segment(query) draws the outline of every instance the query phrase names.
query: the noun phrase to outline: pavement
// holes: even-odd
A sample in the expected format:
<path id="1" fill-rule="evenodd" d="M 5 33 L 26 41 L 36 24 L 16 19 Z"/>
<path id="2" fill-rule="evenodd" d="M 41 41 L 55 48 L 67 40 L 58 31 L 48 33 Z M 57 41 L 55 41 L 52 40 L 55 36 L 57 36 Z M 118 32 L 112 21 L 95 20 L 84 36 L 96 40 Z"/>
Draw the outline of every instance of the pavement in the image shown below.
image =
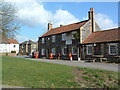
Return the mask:
<path id="1" fill-rule="evenodd" d="M 16 86 L 6 85 L 0 85 L 0 89 L 5 88 L 25 88 L 20 86 Z"/>
<path id="2" fill-rule="evenodd" d="M 61 60 L 57 60 L 53 59 L 55 60 L 45 59 L 39 59 L 41 58 L 37 59 L 24 56 L 16 56 L 14 57 L 24 58 L 30 60 L 36 61 L 47 62 L 51 63 L 60 64 L 72 66 L 81 67 L 93 68 L 98 69 L 111 71 L 120 72 L 120 64 L 110 63 L 105 63 L 95 62 L 91 62 L 77 61 Z"/>

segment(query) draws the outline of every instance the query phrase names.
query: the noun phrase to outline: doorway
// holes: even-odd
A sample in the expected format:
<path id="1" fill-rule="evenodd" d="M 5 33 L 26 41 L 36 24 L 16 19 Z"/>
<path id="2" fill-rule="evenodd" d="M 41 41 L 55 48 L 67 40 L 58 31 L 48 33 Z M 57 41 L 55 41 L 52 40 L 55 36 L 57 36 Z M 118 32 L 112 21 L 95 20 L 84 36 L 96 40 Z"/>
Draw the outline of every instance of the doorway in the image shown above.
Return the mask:
<path id="1" fill-rule="evenodd" d="M 50 50 L 51 49 L 46 49 L 46 57 L 49 58 Z"/>

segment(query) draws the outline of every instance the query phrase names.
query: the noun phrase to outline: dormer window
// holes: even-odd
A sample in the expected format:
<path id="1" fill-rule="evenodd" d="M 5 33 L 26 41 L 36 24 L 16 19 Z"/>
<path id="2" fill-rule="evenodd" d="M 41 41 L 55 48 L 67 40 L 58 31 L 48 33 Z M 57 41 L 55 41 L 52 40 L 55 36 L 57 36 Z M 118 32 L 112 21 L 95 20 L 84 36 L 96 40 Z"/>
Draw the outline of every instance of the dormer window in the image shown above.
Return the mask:
<path id="1" fill-rule="evenodd" d="M 42 38 L 42 43 L 44 43 L 44 38 Z"/>
<path id="2" fill-rule="evenodd" d="M 52 36 L 52 42 L 55 42 L 55 36 L 56 35 Z"/>

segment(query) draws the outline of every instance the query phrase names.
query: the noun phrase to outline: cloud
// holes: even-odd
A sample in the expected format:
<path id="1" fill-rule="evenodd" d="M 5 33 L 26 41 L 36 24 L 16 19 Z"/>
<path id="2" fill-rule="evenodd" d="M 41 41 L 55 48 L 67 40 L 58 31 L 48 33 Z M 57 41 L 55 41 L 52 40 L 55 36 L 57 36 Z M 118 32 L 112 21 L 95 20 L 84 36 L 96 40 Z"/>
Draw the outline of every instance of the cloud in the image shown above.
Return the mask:
<path id="1" fill-rule="evenodd" d="M 38 2 L 32 2 L 34 3 L 30 3 L 27 5 L 23 7 L 25 8 L 21 8 L 18 12 L 18 21 L 23 23 L 24 24 L 28 25 L 29 26 L 34 26 L 39 24 L 43 26 L 45 24 L 49 21 L 50 18 L 48 17 L 51 17 L 52 13 L 49 11 L 45 10 L 43 5 L 41 4 L 36 3 Z"/>
<path id="2" fill-rule="evenodd" d="M 25 25 L 33 27 L 37 25 L 39 25 L 43 27 L 43 28 L 47 28 L 47 24 L 48 22 L 52 22 L 53 23 L 53 27 L 57 27 L 61 24 L 65 25 L 68 24 L 72 23 L 77 22 L 80 20 L 78 19 L 71 13 L 69 11 L 60 9 L 58 10 L 54 13 L 53 13 L 50 11 L 46 10 L 42 1 L 44 0 L 6 0 L 4 1 L 16 2 L 16 3 L 18 7 L 18 11 L 17 16 L 18 16 L 17 20 L 21 23 Z M 110 16 L 103 14 L 100 13 L 96 14 L 96 21 L 102 30 L 103 29 L 107 29 L 117 27 L 118 25 L 112 21 L 109 17 Z M 83 17 L 83 19 L 87 19 L 89 17 Z"/>
<path id="3" fill-rule="evenodd" d="M 102 30 L 114 28 L 116 28 L 118 25 L 111 20 L 108 15 L 103 14 L 99 13 L 95 15 L 95 19 L 97 23 Z M 88 19 L 88 17 L 83 17 L 83 19 Z"/>
<path id="4" fill-rule="evenodd" d="M 56 26 L 60 26 L 58 25 L 62 24 L 64 25 L 74 23 L 79 21 L 80 20 L 76 18 L 76 17 L 66 10 L 58 9 L 60 10 L 57 10 L 55 14 L 53 14 L 52 20 L 54 25 Z"/>
<path id="5" fill-rule="evenodd" d="M 60 9 L 55 11 L 57 12 L 53 13 L 50 11 L 46 10 L 43 3 L 41 2 L 39 2 L 35 0 L 30 0 L 33 2 L 31 2 L 25 3 L 27 2 L 18 3 L 19 10 L 18 11 L 18 18 L 17 20 L 23 24 L 29 26 L 33 27 L 37 25 L 41 25 L 40 26 L 47 29 L 47 24 L 48 22 L 52 22 L 53 23 L 53 27 L 59 27 L 60 24 L 64 25 L 69 24 L 76 22 L 77 22 L 80 20 L 73 15 L 73 14 L 66 10 L 64 10 Z M 117 27 L 117 24 L 112 21 L 109 17 L 110 16 L 101 13 L 97 13 L 99 14 L 96 14 L 96 21 L 102 30 L 103 29 L 107 29 Z M 88 18 L 89 17 L 83 17 L 84 20 Z"/>
<path id="6" fill-rule="evenodd" d="M 103 14 L 99 13 L 96 15 L 96 20 L 98 24 L 101 28 L 102 29 L 108 29 L 117 27 L 118 25 L 111 20 L 108 15 Z"/>
<path id="7" fill-rule="evenodd" d="M 24 3 L 20 4 L 22 5 L 18 4 L 19 10 L 17 14 L 18 15 L 18 19 L 17 20 L 23 24 L 30 26 L 32 26 L 32 27 L 36 25 L 41 25 L 42 27 L 46 27 L 48 22 L 52 22 L 54 25 L 54 27 L 57 27 L 61 24 L 68 24 L 79 21 L 79 19 L 75 18 L 76 17 L 69 12 L 70 11 L 60 9 L 58 10 L 54 13 L 52 13 L 52 12 L 45 9 L 43 3 L 39 3 L 36 1 L 32 1 L 34 2 L 30 2 L 26 4 Z"/>

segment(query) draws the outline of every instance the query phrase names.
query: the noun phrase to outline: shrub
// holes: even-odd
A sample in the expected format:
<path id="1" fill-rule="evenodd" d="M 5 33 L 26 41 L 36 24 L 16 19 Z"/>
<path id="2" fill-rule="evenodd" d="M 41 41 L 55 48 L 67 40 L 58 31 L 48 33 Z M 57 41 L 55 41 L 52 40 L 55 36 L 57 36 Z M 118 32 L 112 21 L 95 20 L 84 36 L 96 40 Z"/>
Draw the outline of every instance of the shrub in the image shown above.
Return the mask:
<path id="1" fill-rule="evenodd" d="M 11 51 L 11 53 L 16 53 L 16 51 Z"/>

